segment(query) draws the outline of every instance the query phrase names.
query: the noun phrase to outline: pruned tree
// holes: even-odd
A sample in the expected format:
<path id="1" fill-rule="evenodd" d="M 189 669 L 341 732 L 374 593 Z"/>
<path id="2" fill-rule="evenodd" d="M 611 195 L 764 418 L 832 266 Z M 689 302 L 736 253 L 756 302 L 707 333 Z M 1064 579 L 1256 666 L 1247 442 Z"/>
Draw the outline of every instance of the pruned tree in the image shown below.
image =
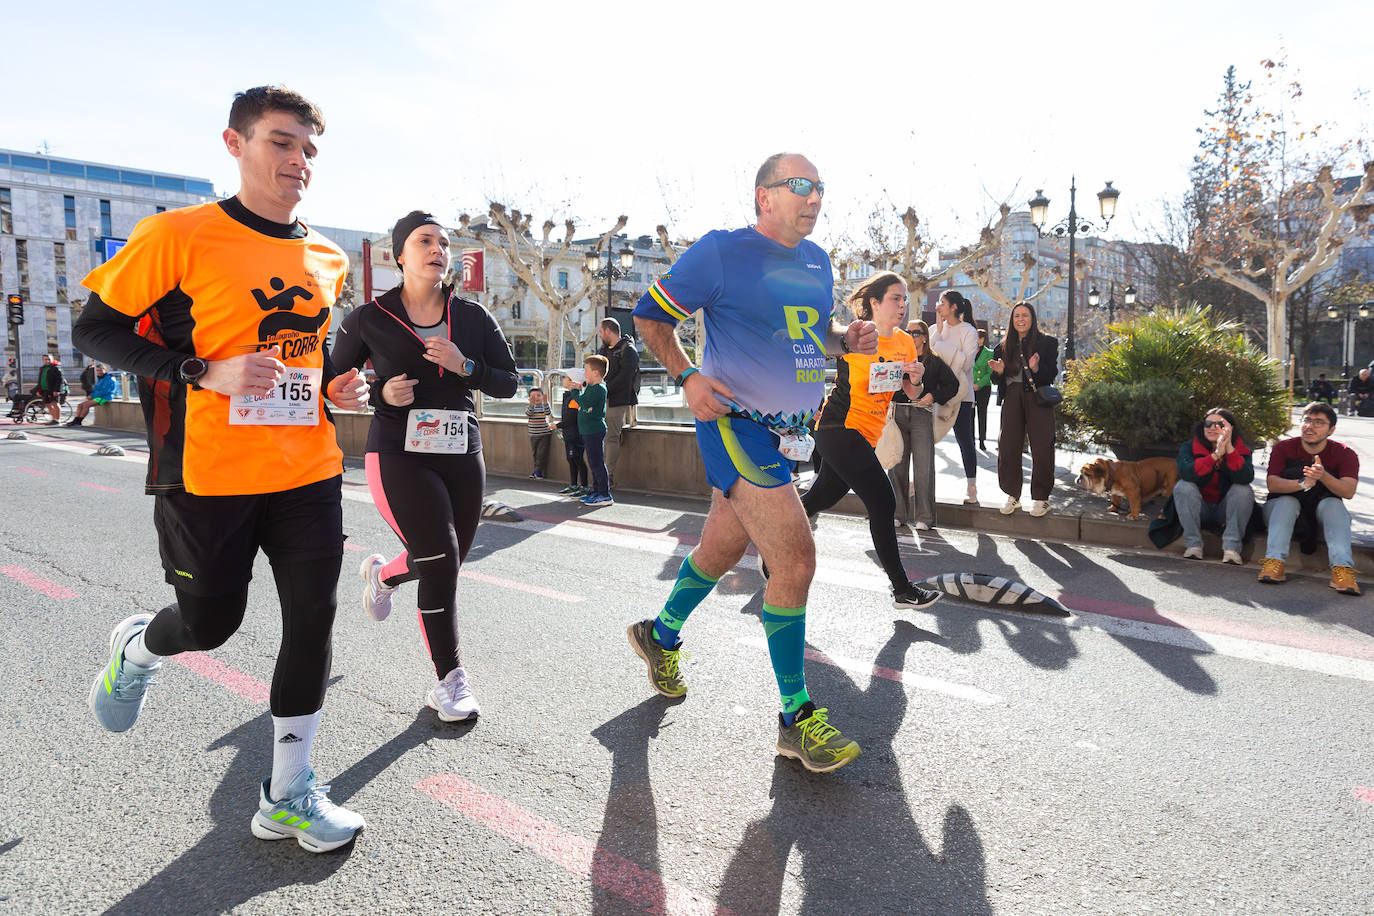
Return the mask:
<path id="1" fill-rule="evenodd" d="M 1017 280 L 1010 294 L 1002 284 L 1004 273 L 1003 262 L 999 251 L 988 252 L 964 270 L 970 279 L 991 299 L 1009 312 L 1019 302 L 1033 302 L 1059 283 L 1065 276 L 1064 268 L 1056 263 L 1037 275 L 1039 260 L 1034 252 L 1027 250 L 1018 259 L 1021 268 Z M 1080 256 L 1077 263 L 1080 268 L 1086 263 Z"/>
<path id="2" fill-rule="evenodd" d="M 1263 60 L 1272 104 L 1255 110 L 1248 83 L 1241 84 L 1229 67 L 1217 111 L 1209 111 L 1194 169 L 1206 178 L 1199 185 L 1205 197 L 1196 201 L 1201 215 L 1191 243 L 1205 271 L 1265 303 L 1268 353 L 1281 361 L 1287 362 L 1287 308 L 1291 297 L 1336 259 L 1347 240 L 1366 226 L 1372 206 L 1363 202 L 1374 183 L 1374 161 L 1366 162 L 1357 180 L 1338 182 L 1333 171 L 1341 150 L 1314 151 L 1311 139 L 1322 129 L 1297 123 L 1290 109 L 1303 95 L 1299 81 L 1286 78 L 1286 61 Z"/>
<path id="3" fill-rule="evenodd" d="M 705 344 L 706 334 L 704 322 L 699 312 L 694 314 L 688 319 L 678 325 L 678 336 L 685 345 L 691 346 L 695 355 L 694 361 L 699 363 Z M 665 224 L 659 224 L 656 228 L 656 233 L 670 266 L 675 263 L 682 251 L 693 243 L 683 240 L 673 241 Z"/>
<path id="4" fill-rule="evenodd" d="M 565 334 L 581 345 L 577 332 L 570 317 L 580 302 L 592 293 L 594 285 L 591 273 L 581 264 L 581 283 L 561 288 L 553 277 L 553 266 L 571 249 L 576 229 L 575 220 L 565 219 L 561 239 L 550 238 L 557 225 L 552 219 L 543 222 L 538 240 L 531 234 L 533 216 L 498 202 L 491 202 L 488 211 L 489 224 L 477 225 L 467 213 L 459 217 L 458 237 L 474 241 L 501 258 L 517 279 L 515 293 L 521 293 L 520 284 L 534 294 L 546 310 L 548 350 L 545 369 L 555 369 L 561 365 Z M 623 214 L 614 226 L 599 238 L 594 250 L 601 252 L 612 238 L 628 221 Z"/>
<path id="5" fill-rule="evenodd" d="M 852 250 L 848 257 L 839 257 L 840 264 L 852 258 L 877 270 L 891 270 L 900 274 L 907 282 L 911 302 L 923 303 L 929 290 L 998 248 L 1010 209 L 1004 202 L 999 208 L 997 220 L 982 227 L 977 242 L 958 248 L 945 266 L 928 270 L 930 259 L 937 250 L 937 242 L 925 236 L 915 208 L 910 206 L 898 214 L 895 207 L 877 207 L 870 216 L 867 230 L 868 244 L 860 250 Z M 889 221 L 892 213 L 896 215 L 900 229 Z"/>

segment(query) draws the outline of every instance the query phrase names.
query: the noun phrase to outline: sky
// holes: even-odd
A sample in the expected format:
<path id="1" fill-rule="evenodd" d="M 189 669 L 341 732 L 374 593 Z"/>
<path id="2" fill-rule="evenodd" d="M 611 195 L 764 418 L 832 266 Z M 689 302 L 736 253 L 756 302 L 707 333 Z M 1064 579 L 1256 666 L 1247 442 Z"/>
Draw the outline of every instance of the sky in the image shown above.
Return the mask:
<path id="1" fill-rule="evenodd" d="M 1051 219 L 1067 216 L 1069 180 L 1077 176 L 1080 215 L 1096 215 L 1095 193 L 1110 179 L 1122 194 L 1109 237 L 1147 239 L 1163 201 L 1182 195 L 1204 110 L 1214 106 L 1227 65 L 1261 85 L 1261 60 L 1284 55 L 1303 86 L 1302 118 L 1327 125 L 1332 136 L 1370 135 L 1371 40 L 1355 3 L 1308 0 L 1299 17 L 1285 0 L 1049 5 L 999 0 L 938 5 L 869 2 L 764 4 L 699 0 L 693 3 L 391 2 L 92 3 L 76 0 L 56 6 L 6 4 L 5 89 L 0 98 L 0 147 L 208 178 L 224 194 L 237 188 L 237 171 L 220 138 L 234 91 L 263 83 L 284 83 L 314 100 L 327 115 L 313 182 L 300 216 L 317 224 L 383 232 L 411 208 L 428 209 L 447 221 L 500 200 L 543 219 L 576 219 L 579 237 L 597 235 L 626 213 L 629 235 L 651 234 L 663 222 L 677 238 L 752 223 L 752 179 L 760 161 L 777 150 L 804 152 L 818 167 L 828 191 L 814 239 L 829 248 L 861 235 L 874 209 L 914 206 L 933 237 L 947 246 L 969 242 L 1003 200 L 1021 209 L 1040 187 L 1051 200 Z"/>

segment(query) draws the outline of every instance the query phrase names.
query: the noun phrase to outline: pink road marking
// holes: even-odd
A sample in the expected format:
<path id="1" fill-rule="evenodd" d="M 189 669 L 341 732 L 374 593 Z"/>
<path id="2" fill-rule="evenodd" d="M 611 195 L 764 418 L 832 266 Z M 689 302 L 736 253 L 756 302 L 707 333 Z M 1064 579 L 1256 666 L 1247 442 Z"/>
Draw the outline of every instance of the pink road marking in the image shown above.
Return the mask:
<path id="1" fill-rule="evenodd" d="M 25 467 L 17 467 L 17 470 L 36 476 L 49 476 L 48 472 L 33 469 Z"/>
<path id="2" fill-rule="evenodd" d="M 583 597 L 577 596 L 501 578 L 490 576 L 473 571 L 461 570 L 459 575 L 484 583 L 512 589 L 556 600 L 574 603 L 584 601 Z"/>
<path id="3" fill-rule="evenodd" d="M 80 597 L 77 593 L 59 584 L 43 578 L 25 568 L 16 566 L 0 567 L 0 573 L 36 591 L 56 599 L 66 599 Z"/>
<path id="4" fill-rule="evenodd" d="M 366 548 L 347 542 L 345 542 L 344 546 L 345 550 L 362 552 L 366 550 Z"/>
<path id="5" fill-rule="evenodd" d="M 1357 800 L 1367 803 L 1374 804 L 1374 788 L 1368 787 L 1358 786 L 1354 788 L 1354 795 Z"/>
<path id="6" fill-rule="evenodd" d="M 78 485 L 104 492 L 117 493 L 122 491 L 122 490 L 92 483 L 82 481 Z"/>
<path id="7" fill-rule="evenodd" d="M 872 675 L 895 681 L 899 683 L 904 682 L 903 672 L 874 664 L 871 670 Z M 844 667 L 820 651 L 810 648 L 804 649 L 804 654 L 807 659 L 839 668 Z"/>
<path id="8" fill-rule="evenodd" d="M 454 774 L 439 774 L 415 784 L 418 790 L 452 810 L 533 851 L 579 878 L 588 878 L 596 885 L 635 905 L 656 913 L 689 914 L 731 914 L 707 899 L 621 856 L 598 849 L 590 840 L 570 832 L 515 804 L 492 794 Z"/>
<path id="9" fill-rule="evenodd" d="M 252 676 L 232 668 L 203 652 L 191 652 L 173 656 L 170 660 L 253 703 L 267 702 L 270 695 L 270 688 L 268 684 Z"/>
<path id="10" fill-rule="evenodd" d="M 1061 595 L 1060 600 L 1069 608 L 1120 618 L 1179 628 L 1197 632 L 1221 635 L 1364 660 L 1374 660 L 1374 644 L 1339 638 L 1204 616 L 1175 612 L 1162 613 L 1156 609 L 1082 595 Z"/>

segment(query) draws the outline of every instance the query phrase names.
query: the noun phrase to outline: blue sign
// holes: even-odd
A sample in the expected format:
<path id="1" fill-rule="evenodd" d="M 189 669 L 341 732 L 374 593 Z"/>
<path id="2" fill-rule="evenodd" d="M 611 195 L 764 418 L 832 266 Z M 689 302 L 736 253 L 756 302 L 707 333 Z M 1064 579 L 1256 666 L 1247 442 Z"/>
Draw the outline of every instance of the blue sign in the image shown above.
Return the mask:
<path id="1" fill-rule="evenodd" d="M 127 243 L 127 239 L 120 238 L 102 237 L 100 241 L 104 260 L 109 261 Z"/>

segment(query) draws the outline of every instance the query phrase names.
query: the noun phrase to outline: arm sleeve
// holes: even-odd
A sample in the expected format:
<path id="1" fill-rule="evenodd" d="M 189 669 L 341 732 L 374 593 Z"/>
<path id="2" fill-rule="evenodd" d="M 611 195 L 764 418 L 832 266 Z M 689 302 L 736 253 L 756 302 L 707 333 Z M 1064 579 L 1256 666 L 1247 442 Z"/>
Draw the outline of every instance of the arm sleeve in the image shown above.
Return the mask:
<path id="1" fill-rule="evenodd" d="M 516 363 L 502 331 L 490 313 L 482 310 L 482 319 L 485 324 L 483 336 L 483 352 L 480 358 L 474 357 L 476 365 L 470 381 L 472 387 L 478 388 L 486 394 L 498 398 L 511 398 L 519 388 L 519 376 Z"/>
<path id="2" fill-rule="evenodd" d="M 334 337 L 334 341 L 330 353 L 334 367 L 345 371 L 350 368 L 362 368 L 371 355 L 362 335 L 362 313 L 366 306 L 354 310 L 345 317 Z"/>
<path id="3" fill-rule="evenodd" d="M 723 272 L 714 234 L 708 234 L 685 251 L 664 275 L 660 277 L 640 299 L 633 313 L 634 317 L 675 324 L 687 319 L 697 311 L 715 301 L 721 293 Z"/>
<path id="4" fill-rule="evenodd" d="M 193 355 L 170 350 L 136 333 L 134 317 L 107 306 L 98 293 L 93 293 L 88 299 L 72 332 L 73 345 L 82 352 L 114 367 L 131 371 L 146 378 L 176 382 L 176 371 L 181 362 Z"/>
<path id="5" fill-rule="evenodd" d="M 1046 336 L 1044 345 L 1041 354 L 1041 363 L 1039 369 L 1035 374 L 1036 385 L 1052 385 L 1058 373 L 1057 355 L 1058 351 L 1058 342 L 1056 338 Z"/>

